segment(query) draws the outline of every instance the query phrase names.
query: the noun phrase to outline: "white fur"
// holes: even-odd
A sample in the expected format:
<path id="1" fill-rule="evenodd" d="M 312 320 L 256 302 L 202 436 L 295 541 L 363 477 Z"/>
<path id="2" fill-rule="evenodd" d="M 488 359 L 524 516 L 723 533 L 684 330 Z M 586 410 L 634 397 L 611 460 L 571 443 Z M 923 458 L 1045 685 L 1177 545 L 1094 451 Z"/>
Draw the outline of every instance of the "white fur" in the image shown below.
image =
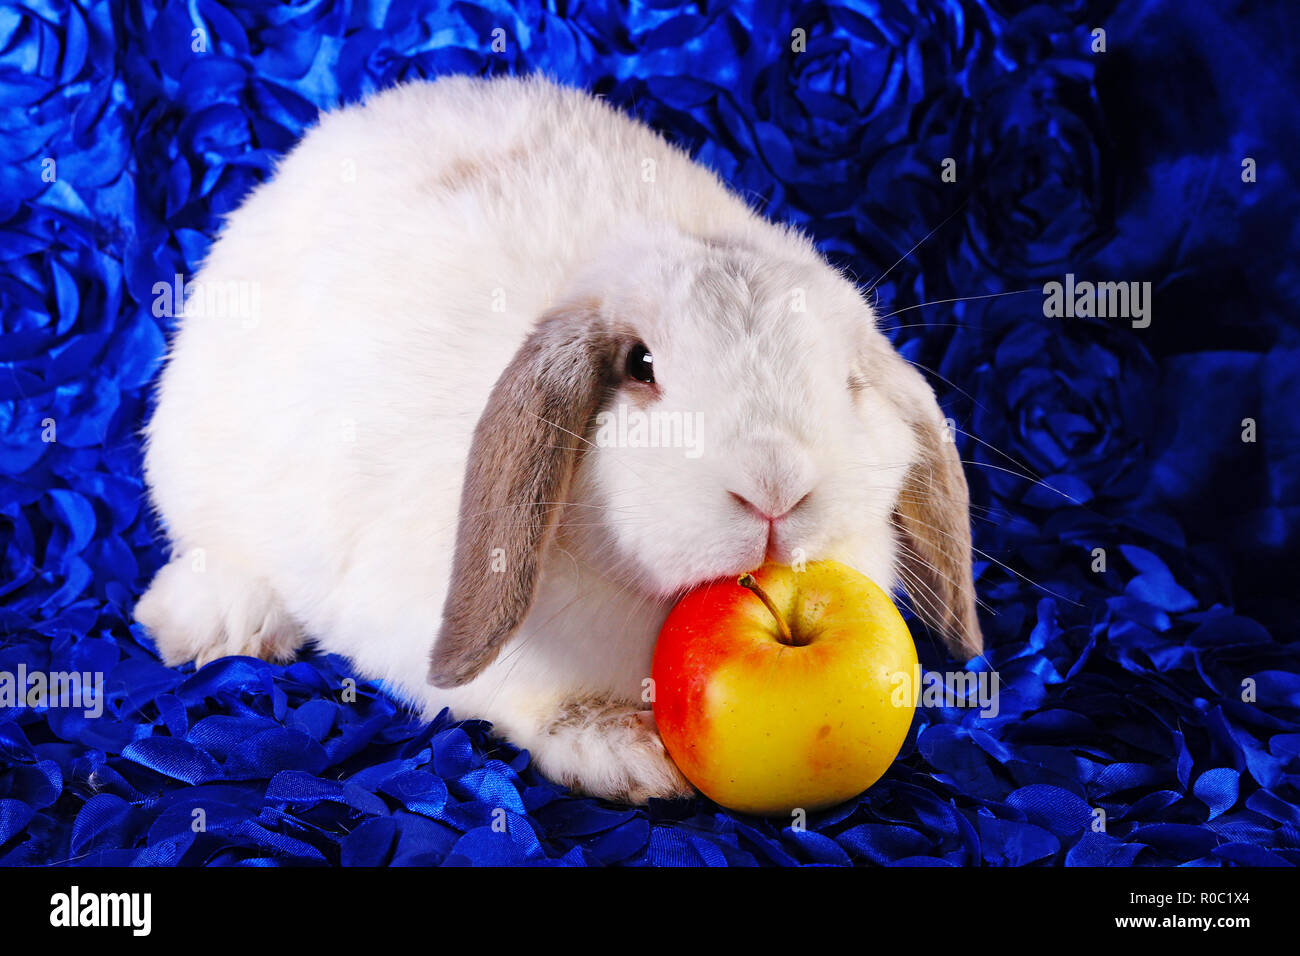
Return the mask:
<path id="1" fill-rule="evenodd" d="M 753 568 L 764 559 L 767 525 L 728 495 L 729 490 L 774 513 L 813 493 L 778 529 L 773 558 L 836 557 L 890 588 L 896 580 L 890 514 L 916 449 L 908 428 L 878 388 L 848 389 L 864 337 L 877 336 L 868 307 L 801 235 L 763 220 L 707 171 L 647 129 L 587 94 L 539 80 L 450 78 L 396 88 L 325 117 L 230 219 L 198 277 L 201 283 L 253 282 L 261 305 L 255 322 L 209 315 L 181 320 L 147 431 L 146 479 L 173 543 L 173 561 L 160 573 L 136 611 L 169 664 L 236 653 L 290 656 L 308 636 L 423 709 L 491 720 L 507 739 L 530 749 L 542 770 L 589 793 L 638 799 L 681 792 L 685 785 L 659 744 L 641 695 L 658 629 L 675 596 L 694 583 Z M 662 395 L 656 409 L 703 413 L 705 454 L 692 460 L 679 448 L 602 448 L 583 457 L 529 617 L 496 661 L 465 687 L 440 691 L 427 684 L 428 655 L 439 626 L 454 549 L 459 499 L 472 430 L 498 376 L 545 308 L 588 289 L 633 323 L 652 352 Z M 604 717 L 557 731 L 553 720 L 567 700 L 603 701 Z"/>

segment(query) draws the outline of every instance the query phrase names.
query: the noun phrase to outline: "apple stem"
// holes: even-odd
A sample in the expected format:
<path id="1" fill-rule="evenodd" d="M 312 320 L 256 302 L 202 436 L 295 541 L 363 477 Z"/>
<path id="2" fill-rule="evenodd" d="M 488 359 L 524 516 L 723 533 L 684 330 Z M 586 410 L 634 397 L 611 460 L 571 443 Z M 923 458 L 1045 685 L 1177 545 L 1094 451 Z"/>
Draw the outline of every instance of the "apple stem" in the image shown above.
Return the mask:
<path id="1" fill-rule="evenodd" d="M 738 578 L 738 584 L 754 593 L 763 603 L 775 619 L 779 629 L 781 643 L 792 646 L 798 645 L 788 625 L 769 596 L 761 587 L 751 573 L 745 573 Z"/>

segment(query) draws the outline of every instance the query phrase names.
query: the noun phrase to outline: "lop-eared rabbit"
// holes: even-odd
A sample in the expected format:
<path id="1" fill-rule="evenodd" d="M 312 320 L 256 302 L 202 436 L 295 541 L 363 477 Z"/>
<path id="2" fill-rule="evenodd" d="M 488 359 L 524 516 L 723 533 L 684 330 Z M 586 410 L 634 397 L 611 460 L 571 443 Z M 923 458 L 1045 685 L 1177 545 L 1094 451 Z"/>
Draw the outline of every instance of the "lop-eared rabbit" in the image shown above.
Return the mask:
<path id="1" fill-rule="evenodd" d="M 172 551 L 136 610 L 169 665 L 239 654 L 284 661 L 312 640 L 425 712 L 489 720 L 553 779 L 587 794 L 632 802 L 693 792 L 663 749 L 644 690 L 657 632 L 672 604 L 692 586 L 775 562 L 836 558 L 889 589 L 905 587 L 920 615 L 963 658 L 982 648 L 971 574 L 967 484 L 932 389 L 891 347 L 859 291 L 796 230 L 769 222 L 679 149 L 598 98 L 539 78 L 447 78 L 396 87 L 324 117 L 231 216 L 196 278 L 173 339 L 146 434 L 146 479 Z"/>

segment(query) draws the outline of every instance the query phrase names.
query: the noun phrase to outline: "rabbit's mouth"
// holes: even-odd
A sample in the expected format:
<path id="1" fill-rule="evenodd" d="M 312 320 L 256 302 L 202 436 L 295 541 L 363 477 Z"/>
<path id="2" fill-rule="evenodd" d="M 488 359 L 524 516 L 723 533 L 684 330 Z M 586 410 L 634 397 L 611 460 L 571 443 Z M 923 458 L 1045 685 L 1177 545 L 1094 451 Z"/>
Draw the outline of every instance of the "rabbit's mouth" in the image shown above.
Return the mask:
<path id="1" fill-rule="evenodd" d="M 717 579 L 736 576 L 754 570 L 766 564 L 792 565 L 803 560 L 810 560 L 802 549 L 793 543 L 793 537 L 769 522 L 766 527 L 758 529 L 752 544 L 739 551 L 735 560 L 727 562 L 714 573 L 702 575 L 694 584 L 701 585 Z"/>
<path id="2" fill-rule="evenodd" d="M 804 555 L 797 542 L 798 537 L 785 515 L 773 519 L 766 516 L 760 516 L 761 524 L 759 531 L 761 542 L 755 550 L 757 561 L 753 567 L 766 563 L 790 564 Z"/>

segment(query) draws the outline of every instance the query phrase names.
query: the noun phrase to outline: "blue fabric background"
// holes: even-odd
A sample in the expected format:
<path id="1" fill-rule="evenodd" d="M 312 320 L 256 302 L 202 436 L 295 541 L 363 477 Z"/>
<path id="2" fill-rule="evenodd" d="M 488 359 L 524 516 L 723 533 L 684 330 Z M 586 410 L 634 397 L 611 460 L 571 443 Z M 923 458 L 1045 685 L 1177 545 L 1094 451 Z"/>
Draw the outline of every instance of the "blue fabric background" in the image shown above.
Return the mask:
<path id="1" fill-rule="evenodd" d="M 0 861 L 9 864 L 469 864 L 1300 864 L 1300 657 L 1295 643 L 1300 542 L 1299 125 L 1300 16 L 1286 3 L 888 0 L 825 5 L 558 2 L 545 11 L 507 3 L 358 0 L 9 0 L 0 18 L 0 669 L 104 671 L 108 709 L 100 720 L 49 707 L 0 709 Z M 799 223 L 867 286 L 935 227 L 940 227 L 873 290 L 883 314 L 925 302 L 1034 288 L 1033 292 L 911 309 L 885 320 L 906 355 L 927 367 L 954 420 L 971 481 L 989 662 L 1005 681 L 999 717 L 984 720 L 968 709 L 923 709 L 892 771 L 862 798 L 811 818 L 806 829 L 727 813 L 703 800 L 629 809 L 566 795 L 478 722 L 419 724 L 365 683 L 355 705 L 339 701 L 347 662 L 317 655 L 283 668 L 244 658 L 176 670 L 161 667 L 130 609 L 163 555 L 159 531 L 142 498 L 138 436 L 168 330 L 150 311 L 153 283 L 194 272 L 221 220 L 323 109 L 406 78 L 538 70 L 600 92 L 681 143 L 778 218 Z M 1153 324 L 1042 317 L 1042 284 L 1066 274 L 1153 283 Z M 924 664 L 951 667 L 917 625 Z M 939 181 L 942 158 L 957 159 L 957 183 Z M 1092 28 L 1106 28 L 1106 53 L 1090 52 Z M 807 52 L 790 53 L 792 29 L 806 29 Z M 1258 182 L 1242 182 L 1242 158 L 1257 160 Z M 508 834 L 492 831 L 493 808 L 507 811 Z M 193 808 L 206 810 L 207 832 L 191 832 Z M 1242 442 L 1242 419 L 1256 420 L 1257 442 Z M 1092 572 L 1093 548 L 1106 549 L 1106 572 Z"/>

